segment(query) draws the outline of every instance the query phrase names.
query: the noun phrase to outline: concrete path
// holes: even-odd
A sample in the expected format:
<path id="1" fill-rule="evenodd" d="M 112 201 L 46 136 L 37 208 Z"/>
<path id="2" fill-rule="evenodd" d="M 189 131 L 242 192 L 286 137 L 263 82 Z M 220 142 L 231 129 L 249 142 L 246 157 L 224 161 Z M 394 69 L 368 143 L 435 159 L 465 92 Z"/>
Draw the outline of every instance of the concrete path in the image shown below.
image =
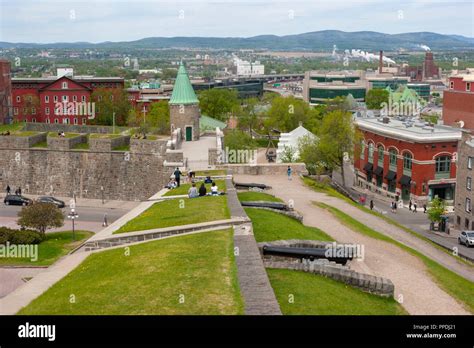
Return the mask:
<path id="1" fill-rule="evenodd" d="M 181 146 L 181 150 L 183 150 L 183 154 L 186 159 L 187 157 L 187 167 L 193 171 L 210 169 L 208 162 L 208 152 L 209 148 L 216 148 L 217 137 L 205 136 L 196 141 L 183 142 Z"/>
<path id="2" fill-rule="evenodd" d="M 0 298 L 4 297 L 16 289 L 26 283 L 27 278 L 31 278 L 46 270 L 46 268 L 40 267 L 0 267 Z"/>
<path id="3" fill-rule="evenodd" d="M 39 274 L 16 290 L 0 300 L 0 315 L 14 315 L 33 300 L 39 296 L 80 264 L 90 253 L 77 253 L 63 258 L 55 264 Z"/>
<path id="4" fill-rule="evenodd" d="M 234 227 L 234 246 L 239 251 L 235 258 L 237 265 L 239 285 L 245 304 L 245 314 L 250 315 L 281 315 L 281 311 L 268 277 L 254 237 L 251 223 Z M 232 218 L 248 218 L 238 199 L 237 194 L 231 179 L 226 179 L 226 184 L 228 203 Z"/>
<path id="5" fill-rule="evenodd" d="M 472 270 L 460 263 L 450 256 L 421 240 L 388 224 L 379 218 L 364 212 L 339 199 L 316 192 L 306 187 L 298 177 L 290 181 L 284 176 L 271 175 L 258 177 L 245 175 L 238 175 L 234 178 L 240 182 L 257 182 L 269 185 L 273 188 L 270 192 L 287 202 L 293 199 L 295 207 L 304 217 L 303 221 L 305 225 L 317 227 L 323 230 L 339 242 L 360 244 L 365 246 L 365 257 L 364 261 L 352 263 L 351 267 L 359 271 L 379 276 L 390 278 L 395 285 L 395 296 L 410 314 L 423 315 L 453 315 L 470 314 L 461 304 L 439 287 L 428 273 L 425 266 L 419 259 L 391 244 L 371 238 L 353 231 L 340 223 L 332 214 L 315 206 L 312 202 L 323 202 L 333 206 L 367 225 L 404 243 L 426 254 L 444 265 L 448 265 L 469 276 L 468 280 L 472 278 Z"/>

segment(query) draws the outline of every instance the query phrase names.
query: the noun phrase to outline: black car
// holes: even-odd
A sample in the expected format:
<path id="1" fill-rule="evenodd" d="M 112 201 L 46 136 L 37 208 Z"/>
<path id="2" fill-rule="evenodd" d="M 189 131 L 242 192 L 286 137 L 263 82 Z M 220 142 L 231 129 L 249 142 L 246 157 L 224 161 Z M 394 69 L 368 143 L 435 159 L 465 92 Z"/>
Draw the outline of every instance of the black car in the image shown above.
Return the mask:
<path id="1" fill-rule="evenodd" d="M 7 205 L 16 205 L 25 206 L 31 204 L 33 201 L 30 199 L 20 195 L 7 195 L 4 200 L 4 203 Z"/>
<path id="2" fill-rule="evenodd" d="M 59 208 L 64 208 L 65 206 L 65 202 L 50 196 L 42 196 L 37 199 L 37 202 L 44 203 L 48 203 L 53 204 Z"/>

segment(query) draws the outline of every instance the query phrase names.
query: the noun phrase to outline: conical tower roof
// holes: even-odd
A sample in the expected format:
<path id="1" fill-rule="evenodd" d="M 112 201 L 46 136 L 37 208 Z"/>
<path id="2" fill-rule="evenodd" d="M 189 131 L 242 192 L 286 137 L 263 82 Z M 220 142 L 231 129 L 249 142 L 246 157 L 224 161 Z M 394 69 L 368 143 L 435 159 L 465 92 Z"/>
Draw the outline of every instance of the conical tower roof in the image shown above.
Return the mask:
<path id="1" fill-rule="evenodd" d="M 181 105 L 192 104 L 198 104 L 199 101 L 194 91 L 186 70 L 183 64 L 181 64 L 178 71 L 173 90 L 171 98 L 169 104 Z"/>

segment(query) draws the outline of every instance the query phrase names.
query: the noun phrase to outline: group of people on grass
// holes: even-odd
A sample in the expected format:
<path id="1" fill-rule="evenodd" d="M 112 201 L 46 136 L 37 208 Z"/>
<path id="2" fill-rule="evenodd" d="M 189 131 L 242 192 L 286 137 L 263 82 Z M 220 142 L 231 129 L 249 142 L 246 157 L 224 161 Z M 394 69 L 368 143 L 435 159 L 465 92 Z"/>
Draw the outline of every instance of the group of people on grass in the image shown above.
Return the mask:
<path id="1" fill-rule="evenodd" d="M 215 196 L 220 195 L 225 193 L 219 191 L 218 187 L 214 181 L 212 181 L 211 177 L 207 176 L 205 180 L 200 184 L 199 190 L 196 186 L 196 184 L 194 181 L 195 176 L 195 172 L 189 170 L 188 175 L 188 179 L 191 184 L 190 190 L 189 188 L 188 193 L 188 197 L 193 198 L 205 196 L 210 195 Z M 166 186 L 166 188 L 170 189 L 174 189 L 181 186 L 181 177 L 183 174 L 178 167 L 177 167 L 173 174 L 174 174 Z M 210 192 L 207 191 L 205 184 L 211 183 Z"/>

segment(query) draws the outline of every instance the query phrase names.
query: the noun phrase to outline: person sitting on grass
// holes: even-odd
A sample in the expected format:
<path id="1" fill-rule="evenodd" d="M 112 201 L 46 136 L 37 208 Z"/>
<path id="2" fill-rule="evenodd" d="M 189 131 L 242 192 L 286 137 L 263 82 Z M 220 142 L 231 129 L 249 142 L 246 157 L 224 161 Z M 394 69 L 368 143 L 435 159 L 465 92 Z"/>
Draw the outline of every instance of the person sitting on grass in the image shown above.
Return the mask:
<path id="1" fill-rule="evenodd" d="M 166 188 L 171 189 L 173 189 L 177 187 L 177 184 L 174 178 L 172 178 L 166 186 Z"/>
<path id="2" fill-rule="evenodd" d="M 199 197 L 199 193 L 196 187 L 196 185 L 194 182 L 188 192 L 188 197 L 190 198 L 194 198 Z"/>
<path id="3" fill-rule="evenodd" d="M 217 185 L 214 183 L 216 182 L 212 182 L 211 187 L 211 195 L 219 195 L 219 193 Z"/>
<path id="4" fill-rule="evenodd" d="M 205 196 L 207 195 L 207 191 L 206 187 L 204 183 L 202 183 L 199 189 L 199 196 Z"/>
<path id="5" fill-rule="evenodd" d="M 212 183 L 213 182 L 210 176 L 207 176 L 205 180 L 204 179 L 204 183 L 208 184 L 206 183 Z"/>

